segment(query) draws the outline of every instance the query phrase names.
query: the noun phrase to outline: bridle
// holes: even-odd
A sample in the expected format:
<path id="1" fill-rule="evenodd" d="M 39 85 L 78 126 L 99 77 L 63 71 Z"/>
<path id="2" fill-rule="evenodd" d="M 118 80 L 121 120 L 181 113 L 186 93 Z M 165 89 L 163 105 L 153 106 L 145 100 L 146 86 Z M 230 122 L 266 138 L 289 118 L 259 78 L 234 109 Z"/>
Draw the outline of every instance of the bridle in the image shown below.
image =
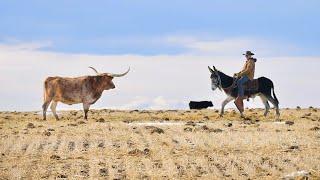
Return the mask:
<path id="1" fill-rule="evenodd" d="M 233 77 L 233 82 L 229 87 L 225 88 L 222 89 L 230 89 L 234 87 L 238 80 L 238 78 Z"/>
<path id="2" fill-rule="evenodd" d="M 218 72 L 215 71 L 215 73 L 218 78 L 218 85 L 217 85 L 220 90 L 222 90 L 222 89 L 226 92 L 230 91 L 235 85 L 237 82 L 237 78 L 233 77 L 233 83 L 228 87 L 224 88 L 222 87 L 221 78 Z"/>
<path id="3" fill-rule="evenodd" d="M 214 71 L 215 74 L 218 78 L 218 83 L 217 87 L 221 90 L 223 89 L 222 86 L 221 80 L 220 76 L 218 72 Z"/>

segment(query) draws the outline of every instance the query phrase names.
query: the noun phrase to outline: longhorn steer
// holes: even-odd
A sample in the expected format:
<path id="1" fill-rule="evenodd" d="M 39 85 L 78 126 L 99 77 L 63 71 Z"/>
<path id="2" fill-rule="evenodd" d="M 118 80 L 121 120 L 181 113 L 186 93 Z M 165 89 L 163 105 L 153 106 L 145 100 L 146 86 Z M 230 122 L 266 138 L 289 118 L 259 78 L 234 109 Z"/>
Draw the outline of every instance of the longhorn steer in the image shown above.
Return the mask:
<path id="1" fill-rule="evenodd" d="M 95 71 L 98 74 L 94 76 L 85 76 L 72 78 L 64 77 L 48 77 L 44 82 L 44 102 L 42 106 L 43 110 L 43 119 L 46 120 L 46 111 L 51 102 L 51 109 L 53 114 L 58 121 L 59 119 L 56 110 L 57 103 L 60 102 L 71 105 L 81 103 L 83 104 L 84 114 L 84 119 L 87 119 L 87 114 L 89 110 L 90 105 L 95 103 L 101 96 L 104 90 L 114 89 L 116 87 L 112 81 L 113 77 L 120 77 L 126 75 L 130 71 L 130 67 L 124 74 L 99 73 L 94 67 L 88 67 Z"/>

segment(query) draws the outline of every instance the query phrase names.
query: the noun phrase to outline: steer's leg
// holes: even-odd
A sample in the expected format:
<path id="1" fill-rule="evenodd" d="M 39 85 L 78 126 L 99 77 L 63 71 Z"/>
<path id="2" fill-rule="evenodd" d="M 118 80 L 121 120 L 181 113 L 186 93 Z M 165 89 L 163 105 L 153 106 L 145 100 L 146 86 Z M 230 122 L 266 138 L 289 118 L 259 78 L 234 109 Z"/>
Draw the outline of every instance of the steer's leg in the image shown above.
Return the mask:
<path id="1" fill-rule="evenodd" d="M 59 118 L 56 112 L 57 101 L 54 101 L 52 102 L 50 107 L 53 114 L 57 121 L 58 119 L 59 121 Z"/>
<path id="2" fill-rule="evenodd" d="M 46 120 L 46 112 L 48 107 L 49 107 L 51 100 L 45 100 L 45 101 L 42 106 L 43 112 L 43 120 Z"/>
<path id="3" fill-rule="evenodd" d="M 222 117 L 224 113 L 224 109 L 227 104 L 234 99 L 232 96 L 228 96 L 222 103 L 222 105 L 220 113 L 220 117 Z"/>
<path id="4" fill-rule="evenodd" d="M 270 107 L 270 106 L 267 99 L 265 95 L 261 94 L 260 97 L 265 107 L 264 117 L 265 116 L 266 117 L 269 111 Z"/>
<path id="5" fill-rule="evenodd" d="M 84 115 L 84 119 L 87 120 L 87 114 L 89 110 L 90 104 L 86 103 L 83 103 Z"/>

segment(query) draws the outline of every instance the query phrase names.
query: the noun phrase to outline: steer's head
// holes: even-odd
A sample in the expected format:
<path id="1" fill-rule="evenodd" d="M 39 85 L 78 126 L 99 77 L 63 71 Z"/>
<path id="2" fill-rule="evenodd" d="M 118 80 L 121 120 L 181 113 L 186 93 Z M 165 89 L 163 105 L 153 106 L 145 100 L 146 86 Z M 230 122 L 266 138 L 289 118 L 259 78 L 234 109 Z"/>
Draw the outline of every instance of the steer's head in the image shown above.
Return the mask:
<path id="1" fill-rule="evenodd" d="M 208 107 L 213 107 L 213 103 L 210 101 L 207 102 Z"/>
<path id="2" fill-rule="evenodd" d="M 114 89 L 115 87 L 115 86 L 112 80 L 113 80 L 113 77 L 103 74 L 102 74 L 98 76 L 101 76 L 101 86 L 102 86 L 104 90 Z"/>
<path id="3" fill-rule="evenodd" d="M 88 67 L 94 70 L 97 74 L 97 75 L 99 78 L 99 84 L 103 89 L 104 90 L 114 89 L 115 87 L 115 86 L 112 80 L 113 80 L 114 77 L 120 77 L 125 76 L 130 70 L 130 66 L 129 69 L 127 71 L 121 74 L 105 73 L 99 73 L 95 68 L 91 67 Z"/>

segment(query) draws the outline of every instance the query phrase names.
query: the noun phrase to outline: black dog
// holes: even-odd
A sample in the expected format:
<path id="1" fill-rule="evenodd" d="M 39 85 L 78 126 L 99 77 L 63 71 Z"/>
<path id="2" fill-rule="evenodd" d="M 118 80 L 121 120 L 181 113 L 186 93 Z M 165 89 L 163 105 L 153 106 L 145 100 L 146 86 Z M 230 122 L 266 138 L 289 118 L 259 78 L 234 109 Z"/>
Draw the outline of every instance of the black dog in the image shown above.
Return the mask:
<path id="1" fill-rule="evenodd" d="M 190 101 L 189 104 L 189 108 L 192 109 L 205 109 L 209 107 L 213 107 L 213 105 L 211 101 L 198 101 L 200 102 L 194 101 Z"/>

